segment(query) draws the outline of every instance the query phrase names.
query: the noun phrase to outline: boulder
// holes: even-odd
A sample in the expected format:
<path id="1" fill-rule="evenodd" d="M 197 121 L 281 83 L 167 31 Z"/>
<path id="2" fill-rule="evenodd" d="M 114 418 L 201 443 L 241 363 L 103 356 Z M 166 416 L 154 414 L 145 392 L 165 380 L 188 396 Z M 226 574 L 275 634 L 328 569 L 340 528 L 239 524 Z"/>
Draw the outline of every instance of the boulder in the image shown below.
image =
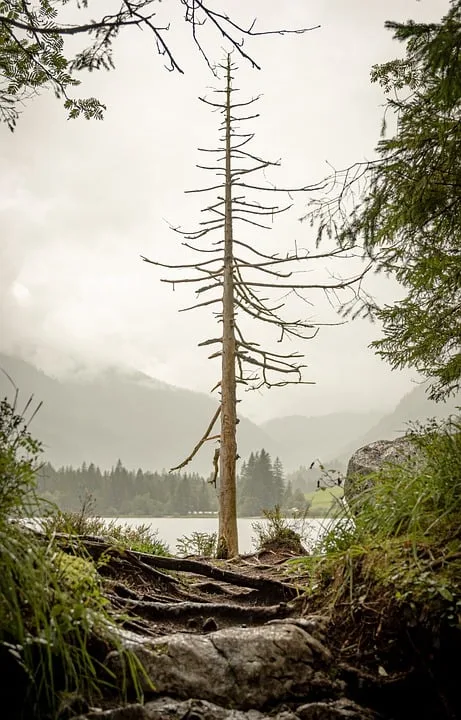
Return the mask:
<path id="1" fill-rule="evenodd" d="M 419 452 L 410 436 L 406 436 L 391 440 L 384 440 L 376 441 L 357 450 L 352 456 L 348 464 L 344 489 L 346 501 L 351 505 L 360 493 L 372 487 L 373 481 L 370 475 L 380 470 L 387 464 L 399 465 L 417 457 Z"/>
<path id="2" fill-rule="evenodd" d="M 154 639 L 140 639 L 130 633 L 123 637 L 124 645 L 138 656 L 157 694 L 183 699 L 195 698 L 233 709 L 263 708 L 268 705 L 290 700 L 337 696 L 340 686 L 339 681 L 330 679 L 328 672 L 332 662 L 331 654 L 321 641 L 306 629 L 310 626 L 300 618 L 296 621 L 276 622 L 257 627 L 232 627 L 202 635 L 183 633 L 176 633 Z M 111 669 L 121 676 L 120 659 L 116 653 L 112 653 L 107 660 Z M 151 689 L 146 680 L 145 690 Z"/>
<path id="3" fill-rule="evenodd" d="M 271 711 L 270 715 L 265 712 L 253 709 L 245 711 L 225 708 L 203 700 L 190 699 L 186 700 L 178 700 L 168 697 L 164 697 L 148 702 L 144 705 L 134 704 L 104 711 L 92 711 L 87 714 L 72 718 L 72 720 L 244 720 L 377 720 L 376 714 L 369 710 L 361 707 L 348 700 L 342 699 L 329 702 L 316 702 L 305 704 L 290 710 L 282 709 L 278 712 Z"/>
<path id="4" fill-rule="evenodd" d="M 86 715 L 73 718 L 73 720 L 186 720 L 234 720 L 300 720 L 294 713 L 284 711 L 270 716 L 257 710 L 243 711 L 225 708 L 206 701 L 193 699 L 185 700 L 177 700 L 166 696 L 149 702 L 142 706 L 138 704 L 131 705 L 102 712 L 92 712 Z"/>

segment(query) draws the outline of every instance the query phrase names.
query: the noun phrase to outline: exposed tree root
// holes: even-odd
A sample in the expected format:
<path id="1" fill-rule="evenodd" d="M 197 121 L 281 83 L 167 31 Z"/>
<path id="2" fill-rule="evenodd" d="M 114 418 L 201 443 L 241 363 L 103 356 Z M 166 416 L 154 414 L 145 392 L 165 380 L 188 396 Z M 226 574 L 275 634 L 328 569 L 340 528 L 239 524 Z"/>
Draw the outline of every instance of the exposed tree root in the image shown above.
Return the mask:
<path id="1" fill-rule="evenodd" d="M 196 618 L 210 617 L 249 624 L 265 622 L 273 619 L 284 618 L 292 614 L 293 610 L 286 603 L 270 606 L 244 606 L 232 604 L 213 603 L 177 602 L 169 604 L 149 601 L 134 600 L 130 598 L 122 598 L 108 595 L 110 599 L 116 603 L 123 605 L 125 609 L 136 616 L 145 618 L 152 621 L 162 620 L 187 622 L 189 619 Z"/>
<path id="2" fill-rule="evenodd" d="M 238 586 L 259 590 L 269 599 L 290 600 L 298 594 L 297 587 L 276 580 L 258 576 L 250 576 L 232 571 L 226 570 L 206 562 L 194 560 L 165 557 L 136 553 L 145 563 L 155 567 L 172 570 L 178 572 L 187 572 L 212 578 L 216 580 Z"/>
<path id="3" fill-rule="evenodd" d="M 288 601 L 296 597 L 298 593 L 296 586 L 273 579 L 256 575 L 248 575 L 221 568 L 204 561 L 167 557 L 118 548 L 104 538 L 93 536 L 70 536 L 62 533 L 59 537 L 64 549 L 76 551 L 83 548 L 95 561 L 105 559 L 105 568 L 110 568 L 115 562 L 123 562 L 125 570 L 129 568 L 149 576 L 159 584 L 172 589 L 175 594 L 181 594 L 181 580 L 174 576 L 161 571 L 164 570 L 204 576 L 217 581 L 240 587 L 249 588 L 260 592 L 264 603 L 273 603 L 279 601 Z"/>

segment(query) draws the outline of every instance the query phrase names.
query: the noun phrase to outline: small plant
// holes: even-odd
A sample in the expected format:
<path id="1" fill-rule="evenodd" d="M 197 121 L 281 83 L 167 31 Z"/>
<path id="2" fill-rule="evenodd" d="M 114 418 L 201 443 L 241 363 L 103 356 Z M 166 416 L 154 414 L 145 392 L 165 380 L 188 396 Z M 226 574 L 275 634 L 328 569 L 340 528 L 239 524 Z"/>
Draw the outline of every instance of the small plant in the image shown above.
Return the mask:
<path id="1" fill-rule="evenodd" d="M 170 554 L 168 545 L 158 537 L 158 531 L 147 524 L 132 526 L 127 523 L 121 524 L 114 520 L 107 521 L 93 514 L 94 502 L 90 495 L 83 499 L 81 511 L 77 512 L 69 512 L 59 511 L 49 516 L 42 523 L 42 529 L 49 537 L 57 533 L 62 533 L 80 536 L 100 536 L 108 539 L 119 547 L 141 552 L 164 556 Z"/>
<path id="2" fill-rule="evenodd" d="M 342 486 L 344 482 L 344 476 L 342 472 L 333 468 L 327 468 L 318 458 L 309 465 L 309 470 L 313 470 L 316 465 L 321 472 L 321 475 L 317 481 L 317 489 L 323 489 Z"/>
<path id="3" fill-rule="evenodd" d="M 285 550 L 301 554 L 305 554 L 305 549 L 302 544 L 302 535 L 293 528 L 299 526 L 299 522 L 305 520 L 304 515 L 294 521 L 292 519 L 288 520 L 285 515 L 281 512 L 280 506 L 276 505 L 273 509 L 264 509 L 263 514 L 266 522 L 258 522 L 252 524 L 253 531 L 256 533 L 257 538 L 254 543 L 258 551 L 263 550 Z"/>
<path id="4" fill-rule="evenodd" d="M 189 536 L 184 535 L 177 540 L 176 546 L 178 553 L 183 556 L 190 555 L 198 555 L 202 557 L 214 557 L 216 553 L 217 539 L 217 533 L 194 532 Z"/>
<path id="5" fill-rule="evenodd" d="M 106 529 L 105 533 L 115 540 L 117 544 L 132 550 L 157 555 L 168 556 L 170 553 L 169 547 L 164 541 L 159 538 L 157 529 L 152 529 L 150 525 L 144 524 L 137 526 L 131 526 L 128 524 L 121 524 L 112 520 L 105 525 Z"/>
<path id="6" fill-rule="evenodd" d="M 23 517 L 27 504 L 34 506 L 36 502 L 35 490 L 36 486 L 35 474 L 39 467 L 39 462 L 42 449 L 41 443 L 34 439 L 28 431 L 25 416 L 32 406 L 33 398 L 29 398 L 22 412 L 18 412 L 18 390 L 11 405 L 5 398 L 0 403 L 0 512 L 2 516 L 14 519 Z M 32 411 L 31 420 L 41 406 L 39 406 Z"/>

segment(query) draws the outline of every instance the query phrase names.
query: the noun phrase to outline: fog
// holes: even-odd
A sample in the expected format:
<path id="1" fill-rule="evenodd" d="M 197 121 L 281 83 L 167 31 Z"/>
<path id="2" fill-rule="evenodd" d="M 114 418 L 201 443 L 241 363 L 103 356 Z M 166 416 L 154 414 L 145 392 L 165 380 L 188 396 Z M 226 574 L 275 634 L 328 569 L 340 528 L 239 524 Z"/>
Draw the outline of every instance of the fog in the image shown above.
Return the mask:
<path id="1" fill-rule="evenodd" d="M 174 292 L 159 279 L 165 276 L 140 260 L 141 254 L 174 262 L 192 261 L 167 223 L 197 227 L 204 198 L 182 194 L 186 189 L 204 186 L 210 179 L 195 167 L 201 159 L 196 147 L 215 147 L 218 118 L 196 99 L 219 85 L 191 40 L 187 27 L 173 26 L 167 38 L 185 75 L 167 72 L 149 36 L 137 31 L 125 33 L 115 48 L 116 71 L 82 75 L 81 96 L 97 95 L 107 106 L 104 121 L 68 121 L 59 102 L 46 93 L 25 106 L 14 135 L 0 126 L 2 239 L 0 245 L 1 350 L 28 359 L 49 374 L 69 376 L 87 370 L 93 373 L 110 366 L 139 369 L 162 381 L 207 393 L 215 383 L 219 369 L 196 344 L 216 333 L 210 312 L 178 314 L 178 309 L 194 302 L 193 290 L 183 288 Z M 262 93 L 255 126 L 254 151 L 274 160 L 281 158 L 283 166 L 269 174 L 276 184 L 304 185 L 318 181 L 328 173 L 330 163 L 338 168 L 371 157 L 379 137 L 384 99 L 380 88 L 369 81 L 371 66 L 403 53 L 384 26 L 385 20 L 438 20 L 449 4 L 438 0 L 390 0 L 386 3 L 336 0 L 276 2 L 235 0 L 232 15 L 244 25 L 256 15 L 259 29 L 322 26 L 303 35 L 258 37 L 244 46 L 263 68 L 259 72 L 240 59 L 237 85 L 246 98 Z M 323 328 L 316 339 L 292 347 L 306 353 L 306 378 L 316 385 L 245 394 L 240 412 L 257 421 L 284 414 L 315 414 L 347 410 L 389 409 L 417 380 L 415 372 L 394 372 L 367 347 L 380 333 L 379 327 L 363 320 L 338 327 Z M 289 250 L 295 240 L 300 246 L 313 248 L 314 231 L 297 220 L 305 211 L 307 198 L 297 196 L 293 212 L 273 223 L 269 243 Z M 337 321 L 324 297 L 313 297 L 309 315 L 320 322 Z M 368 279 L 368 289 L 391 300 L 399 291 L 395 285 L 376 277 Z M 204 39 L 211 60 L 222 59 L 223 40 L 207 31 Z"/>

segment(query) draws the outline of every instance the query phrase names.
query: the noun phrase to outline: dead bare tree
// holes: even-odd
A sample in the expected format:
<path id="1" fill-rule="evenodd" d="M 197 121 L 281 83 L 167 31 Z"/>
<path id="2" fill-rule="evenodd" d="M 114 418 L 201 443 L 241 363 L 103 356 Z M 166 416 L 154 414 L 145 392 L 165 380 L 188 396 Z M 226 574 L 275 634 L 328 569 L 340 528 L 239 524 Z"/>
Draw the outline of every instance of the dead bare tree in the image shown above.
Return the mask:
<path id="1" fill-rule="evenodd" d="M 258 98 L 240 102 L 234 99 L 233 74 L 235 67 L 228 54 L 226 62 L 219 66 L 225 77 L 225 88 L 218 91 L 217 101 L 199 98 L 221 115 L 219 148 L 199 149 L 215 158 L 209 163 L 197 167 L 216 173 L 219 179 L 217 184 L 186 192 L 199 193 L 216 192 L 216 199 L 203 210 L 212 216 L 201 222 L 197 230 L 189 232 L 177 227 L 173 229 L 185 238 L 183 245 L 193 251 L 206 255 L 207 259 L 189 264 L 167 264 L 141 256 L 144 261 L 160 267 L 187 273 L 176 278 L 165 278 L 161 281 L 175 285 L 181 283 L 196 284 L 197 301 L 182 312 L 206 306 L 216 308 L 214 315 L 222 327 L 221 336 L 204 340 L 200 346 L 219 346 L 209 357 L 221 359 L 221 378 L 212 390 L 220 391 L 220 404 L 206 431 L 189 456 L 173 470 L 177 470 L 189 463 L 204 443 L 210 440 L 219 440 L 219 448 L 215 454 L 214 482 L 217 480 L 219 459 L 219 517 L 218 556 L 224 558 L 238 554 L 236 501 L 237 419 L 237 386 L 252 389 L 308 382 L 303 379 L 302 352 L 281 353 L 265 348 L 248 338 L 244 325 L 245 317 L 268 324 L 280 332 L 279 343 L 288 338 L 314 339 L 320 325 L 308 319 L 286 319 L 282 314 L 288 294 L 301 296 L 304 290 L 319 290 L 328 294 L 350 287 L 354 293 L 363 273 L 345 280 L 331 276 L 328 282 L 315 284 L 296 283 L 293 279 L 293 263 L 302 263 L 316 259 L 345 257 L 350 249 L 346 247 L 323 253 L 294 250 L 283 255 L 259 251 L 251 242 L 234 235 L 235 224 L 240 223 L 257 228 L 270 229 L 267 220 L 291 208 L 291 193 L 315 190 L 318 186 L 278 189 L 264 180 L 263 184 L 250 183 L 247 176 L 281 164 L 263 159 L 247 150 L 255 134 L 242 131 L 240 124 L 258 116 L 247 110 Z M 247 198 L 246 191 L 283 192 L 289 199 L 288 204 L 263 204 L 256 200 Z M 197 242 L 213 233 L 220 233 L 220 239 L 206 247 Z M 273 299 L 265 296 L 273 290 L 282 291 L 283 298 Z M 212 434 L 219 416 L 220 433 Z M 201 299 L 206 293 L 212 293 L 209 299 Z"/>

